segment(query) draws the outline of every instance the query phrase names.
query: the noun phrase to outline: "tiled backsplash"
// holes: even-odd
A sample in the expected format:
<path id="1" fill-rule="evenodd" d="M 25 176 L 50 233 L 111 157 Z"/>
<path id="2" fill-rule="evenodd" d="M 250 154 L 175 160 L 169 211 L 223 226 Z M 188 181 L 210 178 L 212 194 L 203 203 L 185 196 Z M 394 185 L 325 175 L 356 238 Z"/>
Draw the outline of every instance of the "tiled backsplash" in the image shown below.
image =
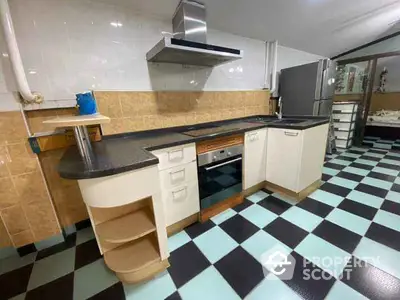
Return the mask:
<path id="1" fill-rule="evenodd" d="M 193 92 L 129 92 L 95 91 L 95 96 L 98 106 L 99 111 L 103 114 L 111 118 L 111 123 L 102 126 L 104 135 L 178 126 L 188 125 L 237 118 L 254 115 L 269 114 L 270 110 L 269 91 L 263 90 L 254 91 L 239 91 L 225 92 L 215 91 Z"/>
<path id="2" fill-rule="evenodd" d="M 0 112 L 0 216 L 8 234 L 14 246 L 19 247 L 37 241 L 45 239 L 60 232 L 60 228 L 58 222 L 52 203 L 47 191 L 45 182 L 40 167 L 37 156 L 33 154 L 27 142 L 27 134 L 21 114 L 18 110 L 13 112 Z"/>

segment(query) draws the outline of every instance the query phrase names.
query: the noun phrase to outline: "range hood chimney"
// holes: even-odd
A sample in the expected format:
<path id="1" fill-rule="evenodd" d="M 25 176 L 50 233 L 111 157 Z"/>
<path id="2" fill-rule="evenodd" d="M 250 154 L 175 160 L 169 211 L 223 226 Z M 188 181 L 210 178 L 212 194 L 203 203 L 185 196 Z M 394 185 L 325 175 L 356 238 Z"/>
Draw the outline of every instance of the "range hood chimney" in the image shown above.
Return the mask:
<path id="1" fill-rule="evenodd" d="M 236 49 L 225 47 L 207 44 L 207 34 L 206 11 L 204 4 L 190 0 L 181 0 L 173 16 L 172 24 L 173 28 L 173 38 L 169 37 L 165 37 L 150 50 L 146 55 L 146 59 L 151 62 L 160 62 L 184 64 L 190 65 L 213 66 L 243 58 L 243 51 Z"/>

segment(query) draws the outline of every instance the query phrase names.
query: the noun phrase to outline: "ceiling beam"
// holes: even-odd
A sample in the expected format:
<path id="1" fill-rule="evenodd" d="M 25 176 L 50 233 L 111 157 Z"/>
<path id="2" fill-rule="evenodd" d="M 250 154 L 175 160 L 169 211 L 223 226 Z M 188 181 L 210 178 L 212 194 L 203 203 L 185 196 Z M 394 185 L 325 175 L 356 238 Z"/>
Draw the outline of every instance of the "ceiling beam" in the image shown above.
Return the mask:
<path id="1" fill-rule="evenodd" d="M 381 38 L 377 39 L 373 41 L 357 47 L 342 53 L 335 56 L 331 57 L 332 60 L 337 59 L 341 57 L 349 54 L 362 49 L 370 46 L 381 42 L 394 37 L 400 35 L 400 31 L 398 31 L 396 32 Z"/>

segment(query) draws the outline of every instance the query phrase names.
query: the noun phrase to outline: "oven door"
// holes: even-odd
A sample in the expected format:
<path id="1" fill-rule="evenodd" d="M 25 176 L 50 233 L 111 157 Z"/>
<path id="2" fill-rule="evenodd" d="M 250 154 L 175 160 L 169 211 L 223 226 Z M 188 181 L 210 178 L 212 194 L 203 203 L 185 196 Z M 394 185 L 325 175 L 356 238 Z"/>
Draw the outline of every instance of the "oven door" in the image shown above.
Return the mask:
<path id="1" fill-rule="evenodd" d="M 242 190 L 242 154 L 238 154 L 218 161 L 203 165 L 198 167 L 199 190 L 200 198 L 200 206 L 202 210 L 216 204 L 241 192 Z"/>

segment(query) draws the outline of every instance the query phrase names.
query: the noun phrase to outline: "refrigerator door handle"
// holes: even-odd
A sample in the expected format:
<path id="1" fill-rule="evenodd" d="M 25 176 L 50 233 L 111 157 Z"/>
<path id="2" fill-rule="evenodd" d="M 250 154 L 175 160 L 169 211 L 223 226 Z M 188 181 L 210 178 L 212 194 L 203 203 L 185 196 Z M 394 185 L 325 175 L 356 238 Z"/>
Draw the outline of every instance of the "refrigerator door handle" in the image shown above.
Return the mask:
<path id="1" fill-rule="evenodd" d="M 320 101 L 315 101 L 313 105 L 313 116 L 318 116 L 319 114 Z"/>
<path id="2" fill-rule="evenodd" d="M 320 59 L 318 65 L 316 81 L 315 98 L 316 101 L 321 100 L 321 93 L 323 80 L 324 72 L 324 64 L 325 66 L 324 60 Z"/>

